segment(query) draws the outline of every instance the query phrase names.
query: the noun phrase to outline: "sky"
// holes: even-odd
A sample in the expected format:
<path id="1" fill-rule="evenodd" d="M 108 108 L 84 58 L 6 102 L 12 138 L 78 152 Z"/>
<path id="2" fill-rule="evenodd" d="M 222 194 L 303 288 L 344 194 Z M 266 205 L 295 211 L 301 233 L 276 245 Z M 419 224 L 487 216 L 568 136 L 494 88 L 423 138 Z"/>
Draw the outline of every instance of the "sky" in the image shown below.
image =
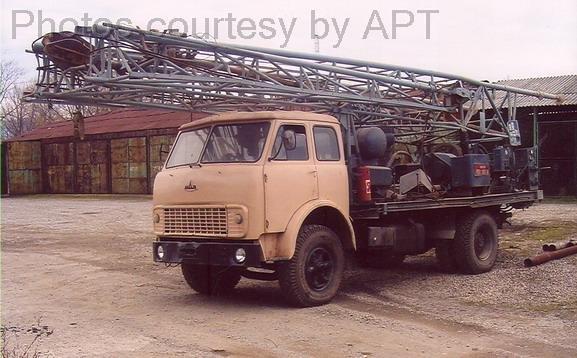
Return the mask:
<path id="1" fill-rule="evenodd" d="M 538 1 L 500 0 L 469 1 L 457 0 L 432 0 L 346 1 L 338 0 L 306 1 L 298 0 L 279 2 L 255 0 L 236 1 L 143 1 L 125 0 L 73 1 L 1 0 L 0 53 L 4 59 L 14 59 L 25 71 L 27 76 L 33 77 L 35 65 L 34 55 L 24 53 L 33 41 L 43 33 L 61 30 L 73 31 L 75 24 L 91 24 L 99 18 L 145 28 L 149 27 L 164 30 L 168 25 L 195 33 L 209 33 L 208 37 L 214 41 L 274 48 L 303 52 L 316 52 L 314 35 L 318 37 L 318 51 L 322 54 L 442 71 L 490 81 L 505 79 L 577 74 L 577 0 Z"/>

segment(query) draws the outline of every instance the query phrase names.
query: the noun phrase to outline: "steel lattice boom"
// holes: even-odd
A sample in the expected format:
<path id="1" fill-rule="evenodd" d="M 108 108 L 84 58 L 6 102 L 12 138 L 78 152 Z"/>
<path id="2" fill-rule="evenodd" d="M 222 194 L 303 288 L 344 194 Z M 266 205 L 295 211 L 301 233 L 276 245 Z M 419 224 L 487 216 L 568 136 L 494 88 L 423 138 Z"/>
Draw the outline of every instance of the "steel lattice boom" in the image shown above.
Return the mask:
<path id="1" fill-rule="evenodd" d="M 410 143 L 431 142 L 465 132 L 475 141 L 503 141 L 509 138 L 507 122 L 515 117 L 515 102 L 518 95 L 559 99 L 554 95 L 477 81 L 454 75 L 370 62 L 269 49 L 214 43 L 170 31 L 163 33 L 107 24 L 90 27 L 77 27 L 75 32 L 50 33 L 33 43 L 32 49 L 39 62 L 37 87 L 27 100 L 53 103 L 99 105 L 120 107 L 139 106 L 194 111 L 216 112 L 235 110 L 249 111 L 279 109 L 297 109 L 353 116 L 356 126 L 378 123 L 394 127 L 398 140 Z M 494 99 L 499 91 L 506 94 L 497 104 Z"/>

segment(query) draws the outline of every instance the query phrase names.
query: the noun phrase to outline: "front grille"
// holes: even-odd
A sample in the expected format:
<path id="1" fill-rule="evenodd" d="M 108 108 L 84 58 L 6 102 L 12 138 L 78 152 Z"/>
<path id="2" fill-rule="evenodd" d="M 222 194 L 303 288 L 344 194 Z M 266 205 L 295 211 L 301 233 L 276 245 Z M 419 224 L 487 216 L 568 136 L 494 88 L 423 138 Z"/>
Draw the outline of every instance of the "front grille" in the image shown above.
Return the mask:
<path id="1" fill-rule="evenodd" d="M 225 207 L 197 207 L 195 208 L 164 208 L 164 233 L 166 234 L 210 236 L 227 236 L 227 212 Z"/>

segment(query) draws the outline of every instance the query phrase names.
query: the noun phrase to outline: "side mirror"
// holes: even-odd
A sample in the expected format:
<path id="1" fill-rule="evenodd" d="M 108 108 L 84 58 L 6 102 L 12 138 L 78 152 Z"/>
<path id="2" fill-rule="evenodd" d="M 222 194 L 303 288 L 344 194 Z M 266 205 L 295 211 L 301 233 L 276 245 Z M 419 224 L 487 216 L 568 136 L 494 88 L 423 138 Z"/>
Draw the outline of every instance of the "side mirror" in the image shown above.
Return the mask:
<path id="1" fill-rule="evenodd" d="M 296 147 L 296 134 L 294 130 L 286 129 L 282 134 L 282 140 L 285 150 L 290 151 L 295 149 Z"/>

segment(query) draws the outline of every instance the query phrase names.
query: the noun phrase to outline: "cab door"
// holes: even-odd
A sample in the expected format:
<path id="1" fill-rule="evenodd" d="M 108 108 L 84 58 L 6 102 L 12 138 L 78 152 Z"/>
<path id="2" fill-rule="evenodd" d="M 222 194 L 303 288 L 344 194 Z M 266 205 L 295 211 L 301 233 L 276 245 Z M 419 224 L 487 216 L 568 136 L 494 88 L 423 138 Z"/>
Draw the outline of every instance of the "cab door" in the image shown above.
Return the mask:
<path id="1" fill-rule="evenodd" d="M 343 212 L 348 214 L 349 210 L 349 183 L 347 167 L 345 163 L 342 141 L 342 138 L 338 124 L 316 124 L 312 127 L 313 139 L 315 151 L 315 158 L 317 170 L 317 178 L 319 189 L 319 199 L 330 202 Z"/>
<path id="2" fill-rule="evenodd" d="M 313 157 L 312 138 L 309 126 L 305 123 L 281 123 L 277 126 L 274 141 L 264 168 L 265 204 L 266 219 L 265 226 L 267 232 L 280 232 L 284 231 L 293 214 L 304 204 L 318 198 L 317 170 Z M 286 133 L 294 134 L 294 145 L 287 145 L 283 139 Z"/>

